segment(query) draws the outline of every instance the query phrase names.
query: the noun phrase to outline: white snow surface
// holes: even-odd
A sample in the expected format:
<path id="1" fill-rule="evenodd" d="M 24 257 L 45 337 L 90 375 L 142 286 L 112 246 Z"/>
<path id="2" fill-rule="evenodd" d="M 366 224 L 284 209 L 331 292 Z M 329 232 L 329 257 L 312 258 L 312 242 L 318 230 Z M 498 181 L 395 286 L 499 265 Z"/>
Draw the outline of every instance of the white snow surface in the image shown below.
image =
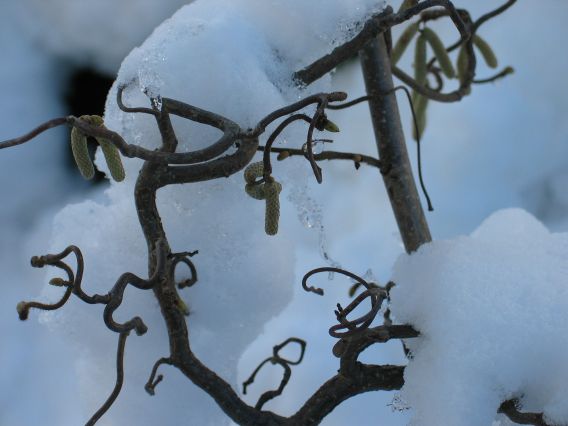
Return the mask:
<path id="1" fill-rule="evenodd" d="M 180 7 L 190 2 L 190 0 L 98 0 L 94 1 L 88 0 L 26 0 L 19 3 L 19 17 L 31 36 L 46 49 L 56 55 L 85 66 L 93 66 L 106 73 L 114 75 L 123 59 L 133 47 L 139 45 L 151 32 L 156 26 Z"/>
<path id="2" fill-rule="evenodd" d="M 566 332 L 568 305 L 568 233 L 551 233 L 533 216 L 521 209 L 507 209 L 496 212 L 483 222 L 471 235 L 438 241 L 425 245 L 412 255 L 402 255 L 395 264 L 393 278 L 397 285 L 392 291 L 392 311 L 398 322 L 413 324 L 422 335 L 406 342 L 413 355 L 405 371 L 405 384 L 401 395 L 413 409 L 415 425 L 447 424 L 468 426 L 491 425 L 501 401 L 519 397 L 525 410 L 543 412 L 551 424 L 568 424 L 568 367 L 565 360 L 568 355 L 568 336 Z"/>
<path id="3" fill-rule="evenodd" d="M 292 8 L 284 7 L 285 1 L 270 2 L 280 13 L 267 10 L 265 19 L 254 19 L 262 9 L 263 1 L 208 0 L 195 2 L 183 8 L 157 28 L 149 39 L 125 59 L 107 101 L 105 123 L 131 143 L 150 148 L 159 146 L 158 132 L 153 117 L 122 113 L 115 104 L 118 85 L 128 85 L 123 100 L 129 106 L 149 106 L 148 95 L 174 98 L 225 115 L 246 128 L 273 110 L 315 91 L 330 89 L 330 76 L 303 93 L 290 84 L 292 71 L 327 52 L 369 14 L 382 9 L 383 2 L 359 0 L 349 16 L 343 1 L 295 2 Z M 199 272 L 199 283 L 193 288 L 182 292 L 192 312 L 189 322 L 193 349 L 210 367 L 236 387 L 237 363 L 243 351 L 262 331 L 265 323 L 280 312 L 291 300 L 295 284 L 295 246 L 283 225 L 277 237 L 264 235 L 264 204 L 245 196 L 243 176 L 239 173 L 227 179 L 161 189 L 158 195 L 158 205 L 173 251 L 200 250 L 194 260 Z M 87 201 L 64 208 L 55 219 L 52 251 L 59 251 L 71 241 L 82 249 L 86 262 L 83 284 L 86 292 L 105 293 L 125 270 L 146 277 L 146 245 L 138 222 L 133 197 L 133 188 L 141 161 L 125 160 L 126 180 L 121 184 L 112 183 L 103 200 Z M 42 320 L 70 336 L 77 350 L 77 367 L 86 412 L 94 412 L 111 387 L 114 374 L 113 348 L 118 337 L 103 326 L 100 309 L 91 309 L 74 299 L 64 310 L 42 314 Z M 150 410 L 145 400 L 133 399 L 127 404 L 119 401 L 105 417 L 107 424 L 177 424 L 181 415 L 188 424 L 219 425 L 229 422 L 210 398 L 179 375 L 159 385 L 158 394 L 180 408 L 166 421 L 162 411 Z M 160 313 L 152 294 L 128 289 L 123 307 L 115 315 L 121 321 L 140 314 L 151 330 L 142 338 L 131 337 L 127 343 L 127 385 L 123 393 L 141 391 L 154 361 L 168 353 L 168 344 Z M 179 151 L 198 149 L 213 143 L 219 131 L 175 118 L 174 123 L 180 143 Z M 305 184 L 307 179 L 313 179 L 305 163 L 291 162 L 275 165 L 274 175 L 288 187 Z M 280 38 L 271 27 L 282 20 L 300 28 L 310 24 L 310 31 Z M 58 291 L 46 286 L 43 298 L 54 298 Z M 305 134 L 304 128 L 286 133 L 288 138 Z M 187 278 L 188 272 L 180 269 L 179 279 Z M 97 161 L 97 166 L 104 170 L 104 161 Z"/>

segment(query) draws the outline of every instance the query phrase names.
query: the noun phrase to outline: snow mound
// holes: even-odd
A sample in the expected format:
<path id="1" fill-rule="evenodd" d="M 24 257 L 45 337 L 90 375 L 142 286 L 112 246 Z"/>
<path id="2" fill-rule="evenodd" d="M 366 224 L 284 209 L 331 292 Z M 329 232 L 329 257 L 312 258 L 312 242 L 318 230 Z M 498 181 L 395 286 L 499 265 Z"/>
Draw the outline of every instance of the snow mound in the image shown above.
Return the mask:
<path id="1" fill-rule="evenodd" d="M 20 18 L 30 36 L 50 52 L 76 63 L 87 66 L 92 66 L 103 72 L 114 75 L 118 69 L 122 60 L 132 48 L 138 45 L 151 33 L 152 29 L 179 8 L 192 0 L 122 0 L 118 1 L 108 0 L 52 0 L 47 2 L 43 0 L 27 0 L 20 5 Z"/>
<path id="2" fill-rule="evenodd" d="M 523 410 L 544 412 L 550 422 L 557 424 L 568 424 L 568 364 L 568 335 L 565 330 L 568 319 L 568 233 L 551 233 L 531 215 L 519 208 L 495 212 L 471 236 L 433 242 L 422 247 L 415 254 L 402 256 L 395 265 L 393 279 L 397 284 L 392 293 L 392 309 L 398 322 L 413 324 L 421 333 L 421 337 L 407 342 L 413 355 L 405 372 L 404 399 L 413 407 L 415 425 L 451 424 L 469 426 L 490 425 L 502 401 L 512 398 L 521 399 Z"/>

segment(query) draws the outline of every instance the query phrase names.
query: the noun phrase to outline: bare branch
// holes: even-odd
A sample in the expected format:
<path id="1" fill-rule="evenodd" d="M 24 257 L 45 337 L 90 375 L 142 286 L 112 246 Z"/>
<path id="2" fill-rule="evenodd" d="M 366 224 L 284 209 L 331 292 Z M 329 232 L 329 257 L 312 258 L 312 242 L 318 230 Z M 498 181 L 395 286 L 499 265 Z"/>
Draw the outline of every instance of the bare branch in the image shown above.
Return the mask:
<path id="1" fill-rule="evenodd" d="M 381 169 L 381 161 L 373 157 L 361 154 L 331 151 L 325 151 L 318 154 L 314 154 L 314 161 L 333 160 L 346 160 L 353 161 L 358 169 L 359 164 L 365 164 Z M 305 158 L 306 154 L 304 150 L 288 148 L 272 147 L 270 150 L 271 153 L 284 153 L 288 156 L 301 156 Z M 266 152 L 266 146 L 259 146 L 257 150 Z"/>
<path id="2" fill-rule="evenodd" d="M 22 144 L 27 142 L 31 140 L 37 136 L 45 131 L 50 129 L 56 127 L 69 123 L 68 117 L 60 117 L 48 121 L 42 124 L 30 132 L 20 137 L 0 142 L 0 149 L 8 148 Z"/>

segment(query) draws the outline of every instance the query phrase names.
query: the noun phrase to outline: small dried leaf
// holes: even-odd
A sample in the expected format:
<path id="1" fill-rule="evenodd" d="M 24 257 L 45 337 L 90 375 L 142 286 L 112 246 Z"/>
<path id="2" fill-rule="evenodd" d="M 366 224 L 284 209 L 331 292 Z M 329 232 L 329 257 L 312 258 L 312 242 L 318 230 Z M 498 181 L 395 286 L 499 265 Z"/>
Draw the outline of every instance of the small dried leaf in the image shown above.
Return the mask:
<path id="1" fill-rule="evenodd" d="M 279 153 L 278 152 L 277 159 L 278 161 L 282 161 L 290 156 L 290 153 L 287 151 L 283 151 Z"/>

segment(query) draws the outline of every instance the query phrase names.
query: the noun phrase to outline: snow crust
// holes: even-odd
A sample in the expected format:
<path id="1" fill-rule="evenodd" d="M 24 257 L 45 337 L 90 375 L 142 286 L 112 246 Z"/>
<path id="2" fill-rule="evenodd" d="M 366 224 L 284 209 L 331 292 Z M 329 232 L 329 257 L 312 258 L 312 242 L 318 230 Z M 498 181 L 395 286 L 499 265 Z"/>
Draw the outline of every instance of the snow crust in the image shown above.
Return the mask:
<path id="1" fill-rule="evenodd" d="M 449 424 L 456 425 L 490 425 L 501 402 L 511 398 L 520 398 L 524 410 L 542 412 L 552 424 L 568 424 L 568 368 L 566 362 L 568 351 L 568 336 L 566 332 L 568 305 L 568 233 L 551 233 L 534 217 L 519 208 L 497 211 L 487 219 L 469 236 L 433 242 L 422 247 L 414 254 L 401 256 L 394 266 L 393 280 L 398 284 L 392 291 L 392 309 L 398 322 L 413 324 L 420 332 L 422 337 L 406 341 L 413 355 L 405 371 L 405 383 L 402 396 L 414 411 L 413 425 Z"/>

